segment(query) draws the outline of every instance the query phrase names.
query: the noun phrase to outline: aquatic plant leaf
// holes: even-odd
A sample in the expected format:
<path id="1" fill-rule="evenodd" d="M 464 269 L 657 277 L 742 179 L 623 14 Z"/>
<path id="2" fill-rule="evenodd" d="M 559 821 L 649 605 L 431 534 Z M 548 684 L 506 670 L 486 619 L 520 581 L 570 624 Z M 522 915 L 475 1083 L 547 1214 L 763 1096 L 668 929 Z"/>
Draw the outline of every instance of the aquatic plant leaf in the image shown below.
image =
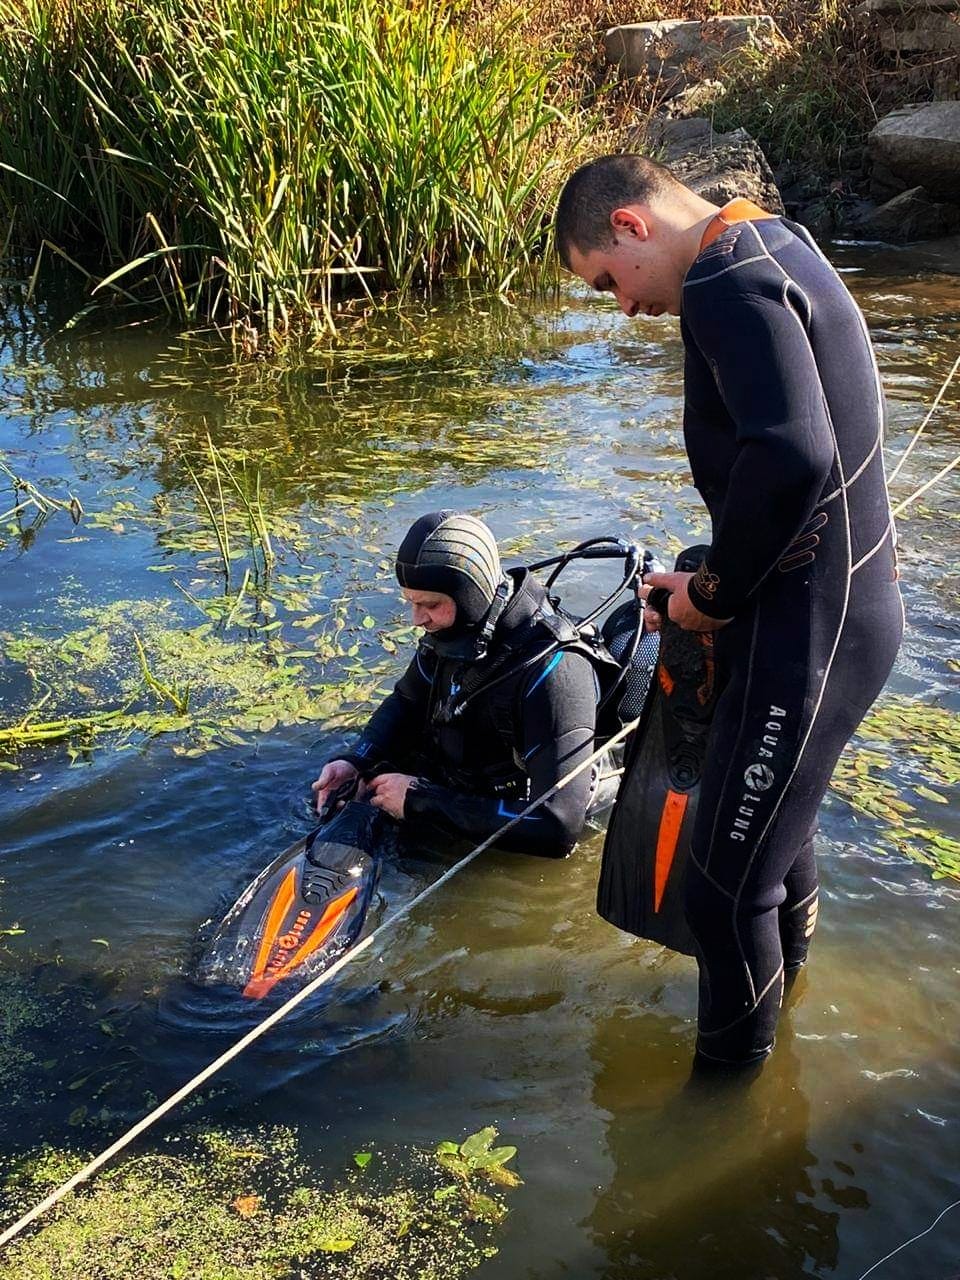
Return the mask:
<path id="1" fill-rule="evenodd" d="M 334 1253 L 346 1252 L 354 1248 L 356 1242 L 354 1239 L 346 1238 L 339 1239 L 333 1238 L 323 1240 L 319 1241 L 315 1247 L 321 1252 Z"/>
<path id="2" fill-rule="evenodd" d="M 503 1165 L 517 1154 L 517 1148 L 513 1146 L 504 1146 L 490 1150 L 477 1160 L 477 1167 L 485 1170 L 495 1166 Z"/>
<path id="3" fill-rule="evenodd" d="M 464 1140 L 459 1149 L 462 1157 L 472 1164 L 477 1164 L 483 1158 L 487 1156 L 497 1135 L 497 1130 L 492 1126 L 486 1126 Z"/>
<path id="4" fill-rule="evenodd" d="M 372 1161 L 372 1153 L 368 1152 L 355 1152 L 353 1156 L 353 1161 L 358 1168 L 363 1169 Z"/>
<path id="5" fill-rule="evenodd" d="M 232 1202 L 231 1207 L 237 1212 L 240 1217 L 247 1219 L 254 1217 L 258 1211 L 261 1203 L 261 1199 L 258 1195 L 250 1194 L 252 1195 L 239 1196 Z"/>
<path id="6" fill-rule="evenodd" d="M 472 1166 L 458 1154 L 444 1152 L 437 1155 L 437 1162 L 449 1172 L 465 1180 L 469 1178 Z"/>
<path id="7" fill-rule="evenodd" d="M 916 784 L 914 790 L 923 797 L 939 804 L 947 805 L 951 802 L 946 797 L 935 791 L 921 784 Z"/>

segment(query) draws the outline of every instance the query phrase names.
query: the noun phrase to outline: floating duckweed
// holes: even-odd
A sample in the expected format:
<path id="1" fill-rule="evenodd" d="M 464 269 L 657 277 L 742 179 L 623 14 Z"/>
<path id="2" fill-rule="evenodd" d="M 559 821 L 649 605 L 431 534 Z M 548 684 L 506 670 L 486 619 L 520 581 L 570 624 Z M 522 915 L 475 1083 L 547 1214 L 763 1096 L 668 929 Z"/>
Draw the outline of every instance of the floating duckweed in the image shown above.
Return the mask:
<path id="1" fill-rule="evenodd" d="M 211 621 L 183 629 L 171 601 L 133 600 L 76 612 L 90 624 L 54 637 L 0 632 L 0 645 L 7 660 L 26 669 L 42 692 L 0 731 L 0 753 L 63 740 L 71 742 L 74 757 L 105 732 L 150 735 L 172 732 L 186 735 L 174 750 L 194 754 L 223 743 L 242 744 L 244 732 L 266 732 L 278 726 L 329 720 L 340 710 L 367 705 L 377 692 L 384 667 L 369 663 L 362 677 L 333 684 L 317 679 L 317 662 L 334 657 L 356 658 L 359 648 L 321 630 L 310 649 L 294 649 L 274 633 L 262 638 L 227 639 Z"/>
<path id="2" fill-rule="evenodd" d="M 275 1127 L 252 1130 L 193 1128 L 167 1138 L 156 1151 L 128 1158 L 70 1197 L 36 1232 L 15 1242 L 0 1265 L 0 1280 L 53 1280 L 68 1275 L 75 1280 L 172 1280 L 251 1280 L 311 1278 L 363 1280 L 458 1280 L 497 1250 L 491 1245 L 492 1224 L 507 1212 L 501 1197 L 486 1196 L 496 1213 L 472 1215 L 461 1200 L 442 1196 L 441 1168 L 426 1154 L 414 1151 L 400 1156 L 377 1158 L 377 1172 L 352 1170 L 334 1191 L 322 1190 L 301 1155 L 295 1130 Z M 82 1157 L 47 1147 L 9 1167 L 3 1183 L 7 1218 L 23 1210 L 75 1171 Z"/>
<path id="3" fill-rule="evenodd" d="M 17 974 L 3 974 L 0 978 L 0 1088 L 8 1105 L 11 1093 L 22 1090 L 28 1078 L 34 1075 L 37 1055 L 30 1042 L 33 1033 L 56 1023 L 61 1011 L 57 1004 L 43 995 Z"/>
<path id="4" fill-rule="evenodd" d="M 865 719 L 852 746 L 843 754 L 832 779 L 832 788 L 857 811 L 884 824 L 888 838 L 905 854 L 932 868 L 935 878 L 950 876 L 960 879 L 960 841 L 929 825 L 904 793 L 911 791 L 925 800 L 947 805 L 951 798 L 935 788 L 956 788 L 960 780 L 960 716 L 946 708 L 894 697 L 881 704 Z"/>

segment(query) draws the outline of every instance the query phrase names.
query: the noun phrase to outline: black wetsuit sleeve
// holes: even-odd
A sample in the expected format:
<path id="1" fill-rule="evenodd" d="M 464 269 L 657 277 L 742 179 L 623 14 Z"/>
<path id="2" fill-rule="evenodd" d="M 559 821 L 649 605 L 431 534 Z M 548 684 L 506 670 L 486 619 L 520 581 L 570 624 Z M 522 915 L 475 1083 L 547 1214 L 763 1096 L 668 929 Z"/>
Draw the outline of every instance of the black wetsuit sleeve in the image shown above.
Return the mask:
<path id="1" fill-rule="evenodd" d="M 554 655 L 529 677 L 520 694 L 520 741 L 517 745 L 530 781 L 530 799 L 517 800 L 464 794 L 424 780 L 406 794 L 404 817 L 426 817 L 451 831 L 479 842 L 486 839 L 546 792 L 590 754 L 593 748 L 597 701 L 595 676 L 590 662 L 581 654 L 565 652 Z M 582 830 L 591 790 L 591 769 L 586 769 L 533 813 L 523 818 L 497 844 L 509 851 L 562 858 L 571 852 Z"/>
<path id="2" fill-rule="evenodd" d="M 835 458 L 832 430 L 819 373 L 805 327 L 803 295 L 794 297 L 779 278 L 761 292 L 749 292 L 732 284 L 719 291 L 707 285 L 694 306 L 684 312 L 685 325 L 713 375 L 718 393 L 734 425 L 736 449 L 722 510 L 715 517 L 710 554 L 688 588 L 693 605 L 713 618 L 733 617 L 767 576 L 811 516 Z"/>
<path id="3" fill-rule="evenodd" d="M 426 723 L 431 689 L 435 673 L 436 659 L 432 651 L 420 646 L 408 667 L 391 692 L 372 715 L 354 749 L 337 757 L 348 761 L 360 769 L 390 760 L 409 751 L 411 743 L 419 739 Z"/>

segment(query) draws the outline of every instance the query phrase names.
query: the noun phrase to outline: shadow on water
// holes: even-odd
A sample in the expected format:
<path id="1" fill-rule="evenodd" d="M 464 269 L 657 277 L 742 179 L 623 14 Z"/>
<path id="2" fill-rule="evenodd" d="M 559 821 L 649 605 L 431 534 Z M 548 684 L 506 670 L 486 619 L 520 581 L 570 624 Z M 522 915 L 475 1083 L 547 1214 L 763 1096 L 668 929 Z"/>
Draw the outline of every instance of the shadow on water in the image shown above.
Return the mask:
<path id="1" fill-rule="evenodd" d="M 837 1209 L 822 1208 L 816 1201 L 815 1171 L 818 1161 L 809 1144 L 810 1104 L 804 1091 L 789 1011 L 784 1011 L 776 1051 L 759 1080 L 690 1080 L 670 1097 L 663 1097 L 663 1069 L 654 1056 L 647 1066 L 636 1062 L 628 1096 L 646 1101 L 624 1107 L 622 1027 L 615 1022 L 600 1023 L 592 1050 L 598 1066 L 594 1081 L 594 1102 L 615 1117 L 607 1127 L 607 1145 L 614 1164 L 614 1177 L 597 1201 L 587 1225 L 608 1259 L 603 1280 L 754 1280 L 799 1280 L 800 1276 L 836 1270 L 839 1254 L 839 1206 L 847 1211 L 869 1208 L 867 1193 L 853 1184 L 836 1189 Z"/>

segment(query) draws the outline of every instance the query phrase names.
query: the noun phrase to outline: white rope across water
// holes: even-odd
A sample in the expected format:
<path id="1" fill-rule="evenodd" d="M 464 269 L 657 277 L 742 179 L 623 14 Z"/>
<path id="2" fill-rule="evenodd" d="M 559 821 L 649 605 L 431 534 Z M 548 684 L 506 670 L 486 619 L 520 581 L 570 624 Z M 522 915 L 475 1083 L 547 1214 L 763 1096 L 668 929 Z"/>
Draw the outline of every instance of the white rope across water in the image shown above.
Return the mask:
<path id="1" fill-rule="evenodd" d="M 369 948 L 378 937 L 438 890 L 505 834 L 599 759 L 609 748 L 629 735 L 640 721 L 638 717 L 626 725 L 546 792 L 467 854 L 377 928 L 350 948 L 331 965 L 196 1075 L 146 1115 L 107 1148 L 4 1231 L 0 1237 L 0 1248 L 8 1244 L 29 1225 L 53 1207 L 175 1107 L 329 981 L 356 957 Z"/>

